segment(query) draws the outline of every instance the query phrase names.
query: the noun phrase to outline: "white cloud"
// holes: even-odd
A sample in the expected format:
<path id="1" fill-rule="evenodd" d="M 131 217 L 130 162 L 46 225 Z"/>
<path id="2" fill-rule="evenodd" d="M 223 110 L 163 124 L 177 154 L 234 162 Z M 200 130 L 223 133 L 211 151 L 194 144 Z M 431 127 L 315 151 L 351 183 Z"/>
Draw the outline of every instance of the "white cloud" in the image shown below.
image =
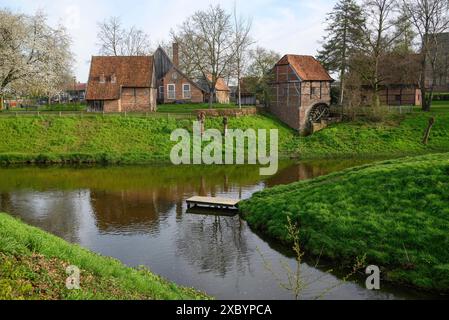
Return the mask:
<path id="1" fill-rule="evenodd" d="M 150 1 L 138 0 L 119 1 L 103 0 L 1 0 L 0 6 L 7 7 L 26 13 L 32 13 L 40 8 L 48 14 L 50 23 L 54 25 L 61 23 L 67 28 L 73 39 L 72 49 L 76 59 L 75 71 L 79 81 L 86 81 L 88 76 L 90 59 L 92 55 L 98 54 L 98 48 L 96 44 L 97 22 L 101 21 L 110 16 L 120 16 L 125 25 L 135 25 L 150 34 L 154 45 L 163 40 L 169 40 L 169 34 L 171 29 L 176 27 L 195 11 L 206 8 L 211 4 L 219 4 L 228 10 L 232 10 L 235 0 L 197 0 L 193 1 L 175 0 L 154 0 Z M 325 14 L 330 11 L 336 0 L 251 0 L 241 1 L 237 0 L 237 7 L 241 14 L 253 19 L 253 35 L 260 45 L 277 51 L 281 53 L 315 54 L 323 34 Z"/>

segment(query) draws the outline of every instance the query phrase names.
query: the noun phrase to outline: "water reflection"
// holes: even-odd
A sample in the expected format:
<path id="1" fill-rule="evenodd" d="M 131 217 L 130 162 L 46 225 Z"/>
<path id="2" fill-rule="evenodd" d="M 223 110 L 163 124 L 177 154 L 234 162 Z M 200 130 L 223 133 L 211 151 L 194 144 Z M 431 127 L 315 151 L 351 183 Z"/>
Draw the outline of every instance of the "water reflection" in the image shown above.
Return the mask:
<path id="1" fill-rule="evenodd" d="M 258 250 L 262 252 L 265 258 L 275 263 L 281 259 L 286 259 L 290 265 L 294 266 L 295 261 L 286 257 L 279 248 L 256 235 L 239 216 L 221 216 L 187 213 L 185 200 L 193 195 L 214 196 L 224 196 L 243 199 L 264 188 L 310 178 L 363 163 L 347 161 L 297 163 L 282 163 L 276 176 L 265 178 L 260 177 L 258 168 L 251 166 L 189 167 L 158 166 L 150 167 L 64 168 L 0 168 L 0 210 L 21 217 L 24 221 L 48 231 L 71 242 L 78 243 L 96 252 L 116 258 L 131 266 L 145 265 L 155 272 L 180 284 L 199 288 L 219 298 L 230 299 L 292 299 L 291 294 L 282 289 L 265 268 Z M 384 292 L 368 292 L 357 284 L 349 283 L 330 293 L 327 298 L 350 298 L 354 299 L 379 298 L 395 298 L 403 296 Z M 309 298 L 340 281 L 332 275 L 324 275 L 325 282 L 315 284 L 303 298 Z M 323 276 L 323 272 L 305 264 L 303 269 L 314 278 Z"/>

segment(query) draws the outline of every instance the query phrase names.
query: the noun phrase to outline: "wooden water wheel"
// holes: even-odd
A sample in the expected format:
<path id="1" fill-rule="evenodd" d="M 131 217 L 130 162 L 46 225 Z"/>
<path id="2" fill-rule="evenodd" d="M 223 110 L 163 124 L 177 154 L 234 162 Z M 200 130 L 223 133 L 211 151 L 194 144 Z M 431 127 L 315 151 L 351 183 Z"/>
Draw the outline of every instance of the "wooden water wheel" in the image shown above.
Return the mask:
<path id="1" fill-rule="evenodd" d="M 314 106 L 310 112 L 309 113 L 309 122 L 312 123 L 320 123 L 322 120 L 327 119 L 330 117 L 330 107 L 325 104 L 321 104 Z"/>

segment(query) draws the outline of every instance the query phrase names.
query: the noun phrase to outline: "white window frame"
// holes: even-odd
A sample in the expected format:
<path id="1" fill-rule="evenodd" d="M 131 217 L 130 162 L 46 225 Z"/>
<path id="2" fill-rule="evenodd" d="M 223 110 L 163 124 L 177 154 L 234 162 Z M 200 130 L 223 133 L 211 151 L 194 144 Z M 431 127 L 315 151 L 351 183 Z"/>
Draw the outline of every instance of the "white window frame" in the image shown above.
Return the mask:
<path id="1" fill-rule="evenodd" d="M 191 99 L 192 95 L 191 90 L 191 85 L 188 83 L 183 83 L 182 85 L 183 99 Z M 185 86 L 188 86 L 188 90 L 185 90 Z M 185 94 L 188 93 L 188 95 Z"/>
<path id="2" fill-rule="evenodd" d="M 167 99 L 170 100 L 176 100 L 176 85 L 174 84 L 167 84 Z M 170 87 L 173 87 L 172 93 L 173 91 L 173 98 L 170 94 L 171 92 Z"/>

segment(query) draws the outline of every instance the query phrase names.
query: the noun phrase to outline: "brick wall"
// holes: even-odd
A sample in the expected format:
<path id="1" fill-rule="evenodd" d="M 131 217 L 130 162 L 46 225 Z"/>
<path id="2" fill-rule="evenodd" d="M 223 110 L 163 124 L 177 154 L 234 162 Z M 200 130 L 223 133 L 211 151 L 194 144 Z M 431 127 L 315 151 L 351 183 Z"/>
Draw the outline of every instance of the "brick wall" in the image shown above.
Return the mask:
<path id="1" fill-rule="evenodd" d="M 216 101 L 220 104 L 229 104 L 230 102 L 230 92 L 226 91 L 217 91 L 216 94 Z"/>
<path id="2" fill-rule="evenodd" d="M 274 67 L 273 82 L 270 89 L 270 99 L 269 110 L 282 121 L 292 128 L 301 132 L 305 132 L 310 128 L 307 128 L 308 124 L 308 114 L 312 107 L 318 104 L 322 103 L 330 105 L 331 101 L 331 83 L 328 81 L 300 81 L 296 74 L 290 65 L 282 65 Z"/>
<path id="3" fill-rule="evenodd" d="M 258 112 L 257 108 L 253 107 L 255 108 L 232 109 L 207 109 L 197 110 L 196 113 L 197 115 L 201 113 L 202 111 L 206 116 L 207 117 L 237 117 L 249 115 L 254 115 L 258 113 Z"/>
<path id="4" fill-rule="evenodd" d="M 120 100 L 105 100 L 104 102 L 104 106 L 103 108 L 104 112 L 120 112 L 119 107 L 120 109 Z"/>
<path id="5" fill-rule="evenodd" d="M 176 101 L 183 101 L 195 103 L 200 103 L 204 102 L 204 96 L 203 91 L 193 84 L 187 79 L 174 69 L 171 69 L 165 76 L 162 80 L 158 82 L 158 91 L 160 86 L 163 86 L 164 97 L 163 98 L 162 103 L 173 103 Z M 168 84 L 175 84 L 175 99 L 168 99 Z M 184 97 L 183 92 L 183 84 L 190 84 L 190 89 L 191 97 Z M 158 99 L 160 98 L 158 95 Z"/>
<path id="6" fill-rule="evenodd" d="M 155 109 L 154 89 L 146 88 L 123 88 L 121 98 L 121 112 L 145 112 L 154 111 Z"/>

